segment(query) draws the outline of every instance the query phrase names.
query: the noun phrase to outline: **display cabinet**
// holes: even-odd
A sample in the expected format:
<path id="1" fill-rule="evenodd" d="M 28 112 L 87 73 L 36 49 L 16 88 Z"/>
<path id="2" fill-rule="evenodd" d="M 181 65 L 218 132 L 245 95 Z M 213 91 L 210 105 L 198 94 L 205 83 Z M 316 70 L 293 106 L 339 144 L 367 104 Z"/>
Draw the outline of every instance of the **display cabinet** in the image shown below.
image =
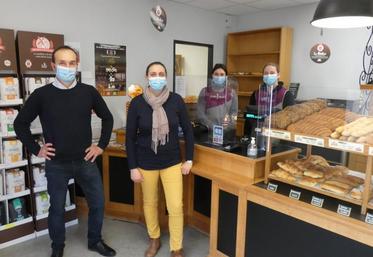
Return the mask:
<path id="1" fill-rule="evenodd" d="M 342 215 L 361 220 L 369 219 L 371 214 L 366 210 L 373 209 L 372 194 L 373 144 L 373 117 L 366 113 L 361 113 L 358 108 L 360 104 L 358 100 L 346 109 L 342 108 L 329 107 L 326 99 L 313 99 L 284 109 L 267 117 L 266 122 L 269 127 L 263 129 L 269 140 L 268 145 L 270 146 L 274 140 L 290 141 L 307 145 L 306 157 L 281 161 L 276 163 L 269 161 L 271 154 L 270 149 L 266 155 L 267 159 L 265 169 L 265 182 L 270 187 L 289 187 L 289 195 L 298 199 L 305 195 L 312 194 L 308 200 L 310 204 L 333 210 Z M 352 170 L 356 165 L 347 161 L 352 160 L 349 156 L 343 164 L 335 165 L 328 161 L 328 155 L 313 155 L 312 146 L 316 146 L 321 148 L 332 149 L 344 152 L 348 155 L 361 156 L 365 162 L 363 171 Z"/>

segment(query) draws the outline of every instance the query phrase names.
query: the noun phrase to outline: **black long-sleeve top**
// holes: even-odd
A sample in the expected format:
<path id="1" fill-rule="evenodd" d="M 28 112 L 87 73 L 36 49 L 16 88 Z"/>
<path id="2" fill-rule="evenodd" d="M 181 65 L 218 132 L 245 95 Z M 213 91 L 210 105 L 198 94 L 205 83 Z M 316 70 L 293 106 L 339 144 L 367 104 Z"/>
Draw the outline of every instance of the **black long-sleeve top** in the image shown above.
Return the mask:
<path id="1" fill-rule="evenodd" d="M 14 124 L 14 128 L 18 137 L 31 153 L 37 155 L 41 148 L 34 139 L 30 130 L 30 124 L 38 115 L 42 126 L 45 143 L 52 143 L 56 151 L 56 155 L 51 159 L 67 161 L 84 159 L 85 151 L 92 143 L 91 115 L 93 110 L 102 120 L 101 136 L 98 145 L 102 150 L 106 147 L 110 139 L 113 125 L 113 117 L 102 97 L 94 87 L 80 83 L 74 87 L 66 90 L 60 89 L 51 84 L 45 86 L 35 90 L 30 96 L 16 118 Z"/>
<path id="2" fill-rule="evenodd" d="M 142 95 L 136 96 L 131 102 L 128 110 L 126 130 L 126 149 L 128 160 L 129 169 L 140 168 L 147 170 L 157 170 L 170 167 L 181 162 L 181 157 L 179 143 L 178 129 L 180 124 L 184 134 L 186 152 L 186 160 L 193 160 L 194 140 L 192 127 L 188 117 L 186 107 L 184 102 L 180 95 L 170 92 L 169 97 L 163 105 L 165 111 L 169 122 L 169 131 L 168 142 L 164 145 L 158 145 L 157 154 L 151 149 L 152 133 L 152 115 L 153 111 L 151 106 L 147 103 Z"/>

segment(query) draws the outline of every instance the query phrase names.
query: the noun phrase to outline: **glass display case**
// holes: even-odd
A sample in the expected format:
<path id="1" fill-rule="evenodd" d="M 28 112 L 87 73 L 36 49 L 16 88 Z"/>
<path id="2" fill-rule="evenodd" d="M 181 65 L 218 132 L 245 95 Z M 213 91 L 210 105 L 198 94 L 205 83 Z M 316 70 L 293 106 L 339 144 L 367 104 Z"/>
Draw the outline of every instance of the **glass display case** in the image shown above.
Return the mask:
<path id="1" fill-rule="evenodd" d="M 343 215 L 350 216 L 354 209 L 360 212 L 355 215 L 359 219 L 366 218 L 358 214 L 365 215 L 369 209 L 373 210 L 372 191 L 373 147 L 373 118 L 372 114 L 373 104 L 371 97 L 372 87 L 366 86 L 359 92 L 361 97 L 354 100 L 346 101 L 348 105 L 334 106 L 332 102 L 322 98 L 306 100 L 277 112 L 268 112 L 261 131 L 266 136 L 267 146 L 265 172 L 265 182 L 268 186 L 287 185 L 290 191 L 297 192 L 299 200 L 302 194 L 311 196 L 306 200 L 315 205 L 314 201 L 318 200 L 319 207 L 323 207 L 324 200 L 329 202 L 324 205 L 337 206 L 337 212 Z M 305 156 L 300 156 L 296 159 L 285 159 L 271 164 L 271 145 L 276 144 L 286 144 L 290 142 L 306 146 Z M 345 158 L 339 163 L 332 162 L 328 149 L 345 153 Z M 315 148 L 320 150 L 315 154 Z M 273 106 L 264 106 L 269 109 Z M 318 92 L 323 93 L 322 88 Z"/>

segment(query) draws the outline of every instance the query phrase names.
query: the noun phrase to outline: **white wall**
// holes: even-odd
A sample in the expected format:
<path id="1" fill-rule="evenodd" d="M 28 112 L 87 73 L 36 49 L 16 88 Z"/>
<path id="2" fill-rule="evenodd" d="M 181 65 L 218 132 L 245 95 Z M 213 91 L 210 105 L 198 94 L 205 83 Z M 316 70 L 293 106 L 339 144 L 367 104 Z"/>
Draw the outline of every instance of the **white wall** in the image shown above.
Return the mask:
<path id="1" fill-rule="evenodd" d="M 323 96 L 328 98 L 355 99 L 359 97 L 359 77 L 363 68 L 362 64 L 364 51 L 370 32 L 365 28 L 336 30 L 330 29 L 324 29 L 323 37 L 320 34 L 320 30 L 310 25 L 317 4 L 312 4 L 267 12 L 259 14 L 252 14 L 238 18 L 238 22 L 237 31 L 249 30 L 273 27 L 289 26 L 294 29 L 291 82 L 300 82 L 301 87 L 298 98 L 304 99 Z M 331 49 L 331 57 L 325 64 L 315 64 L 309 57 L 309 53 L 312 46 L 317 43 L 326 43 Z"/>
<path id="2" fill-rule="evenodd" d="M 184 76 L 186 84 L 186 96 L 198 96 L 202 88 L 206 86 L 208 74 L 207 75 L 208 57 L 208 47 L 182 44 L 177 44 L 175 52 L 183 56 L 184 60 Z"/>
<path id="3" fill-rule="evenodd" d="M 94 42 L 127 45 L 127 84 L 138 83 L 145 85 L 144 75 L 147 64 L 155 60 L 162 61 L 167 67 L 169 71 L 169 86 L 172 90 L 173 60 L 173 40 L 182 40 L 210 44 L 214 44 L 214 62 L 220 62 L 224 59 L 225 37 L 227 30 L 225 26 L 225 16 L 180 4 L 162 0 L 65 0 L 61 1 L 53 0 L 1 0 L 0 27 L 18 30 L 33 31 L 65 34 L 65 42 L 79 42 L 81 47 L 81 65 L 83 73 L 83 82 L 94 83 Z M 125 122 L 125 102 L 129 99 L 126 97 L 104 97 L 115 118 L 114 128 L 121 127 Z M 159 3 L 166 10 L 168 22 L 165 31 L 161 33 L 156 31 L 150 21 L 149 14 L 150 8 Z"/>

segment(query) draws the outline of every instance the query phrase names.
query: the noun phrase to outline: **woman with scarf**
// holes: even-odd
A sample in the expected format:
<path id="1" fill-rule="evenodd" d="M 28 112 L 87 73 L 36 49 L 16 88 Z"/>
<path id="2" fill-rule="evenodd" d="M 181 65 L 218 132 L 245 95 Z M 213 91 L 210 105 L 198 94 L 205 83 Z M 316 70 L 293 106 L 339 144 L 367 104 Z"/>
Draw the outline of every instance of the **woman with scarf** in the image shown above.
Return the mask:
<path id="1" fill-rule="evenodd" d="M 152 257 L 156 255 L 161 245 L 160 238 L 160 228 L 158 218 L 158 184 L 160 179 L 164 190 L 169 218 L 170 243 L 171 257 L 183 257 L 182 245 L 183 235 L 183 195 L 182 174 L 186 175 L 190 172 L 192 165 L 194 143 L 192 127 L 188 117 L 184 102 L 180 95 L 170 92 L 166 85 L 167 69 L 161 62 L 154 62 L 149 64 L 146 70 L 146 76 L 149 85 L 145 90 L 143 94 L 136 97 L 131 101 L 128 111 L 126 130 L 126 148 L 131 178 L 135 183 L 141 183 L 143 195 L 143 208 L 148 234 L 150 238 L 150 243 L 145 253 L 145 257 Z M 179 125 L 183 130 L 185 142 L 185 157 L 186 161 L 182 164 L 180 153 L 178 131 Z"/>
<path id="2" fill-rule="evenodd" d="M 198 97 L 197 112 L 198 121 L 204 125 L 206 125 L 210 131 L 214 125 L 226 126 L 226 130 L 235 130 L 238 107 L 238 103 L 237 94 L 228 81 L 227 76 L 227 70 L 225 65 L 217 63 L 213 68 L 211 75 L 212 76 L 210 85 L 202 89 Z"/>

